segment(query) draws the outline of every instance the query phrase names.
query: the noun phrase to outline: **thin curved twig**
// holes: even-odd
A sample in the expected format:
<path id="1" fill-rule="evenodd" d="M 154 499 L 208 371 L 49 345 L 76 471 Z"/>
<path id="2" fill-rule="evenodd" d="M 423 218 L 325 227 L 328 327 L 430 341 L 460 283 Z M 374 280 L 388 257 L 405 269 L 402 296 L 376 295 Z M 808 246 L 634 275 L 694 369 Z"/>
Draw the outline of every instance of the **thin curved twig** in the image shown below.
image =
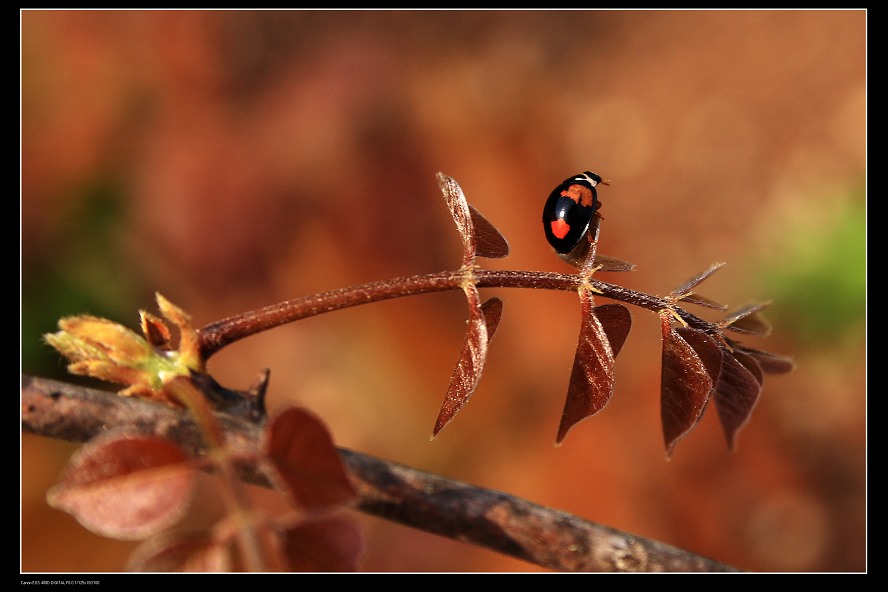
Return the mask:
<path id="1" fill-rule="evenodd" d="M 458 270 L 395 278 L 321 292 L 293 299 L 235 315 L 209 324 L 197 330 L 200 353 L 205 360 L 234 342 L 270 329 L 315 315 L 400 297 L 452 290 L 462 290 L 466 279 L 464 270 Z M 656 312 L 665 309 L 673 310 L 685 323 L 709 333 L 719 334 L 719 327 L 686 311 L 669 300 L 578 274 L 565 274 L 548 272 L 472 269 L 473 283 L 479 288 L 515 288 L 575 291 L 586 282 L 597 294 Z"/>
<path id="2" fill-rule="evenodd" d="M 500 492 L 476 487 L 346 449 L 339 450 L 359 493 L 357 508 L 363 512 L 453 539 L 471 543 L 556 571 L 635 572 L 720 572 L 739 571 L 732 567 L 669 545 L 616 530 Z M 22 375 L 22 431 L 70 441 L 84 442 L 110 429 L 126 427 L 168 438 L 193 454 L 199 454 L 203 448 L 200 431 L 187 412 L 138 399 L 123 398 L 111 393 L 47 379 Z M 254 451 L 260 438 L 261 427 L 240 418 L 219 414 L 229 446 Z M 268 481 L 255 467 L 242 465 L 238 469 L 243 480 L 270 488 Z"/>

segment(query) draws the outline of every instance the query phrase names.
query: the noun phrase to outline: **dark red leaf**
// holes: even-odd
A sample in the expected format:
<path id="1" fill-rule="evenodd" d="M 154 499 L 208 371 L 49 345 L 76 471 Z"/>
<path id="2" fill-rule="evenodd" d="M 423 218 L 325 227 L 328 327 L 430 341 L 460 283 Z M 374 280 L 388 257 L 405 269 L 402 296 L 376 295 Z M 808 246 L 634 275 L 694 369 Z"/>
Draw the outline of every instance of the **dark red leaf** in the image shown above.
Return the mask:
<path id="1" fill-rule="evenodd" d="M 764 337 L 769 335 L 771 331 L 771 326 L 760 313 L 765 308 L 769 306 L 771 302 L 766 302 L 748 306 L 733 312 L 718 323 L 719 326 L 736 332 Z"/>
<path id="2" fill-rule="evenodd" d="M 595 315 L 597 316 L 604 330 L 609 342 L 615 358 L 619 353 L 628 335 L 631 328 L 631 315 L 626 307 L 621 304 L 613 303 L 599 306 L 594 308 Z"/>
<path id="3" fill-rule="evenodd" d="M 498 298 L 491 298 L 482 304 L 481 309 L 484 315 L 488 338 L 488 346 L 494 335 L 502 315 L 503 305 L 502 301 Z"/>
<path id="4" fill-rule="evenodd" d="M 501 258 L 507 256 L 509 252 L 509 246 L 504 236 L 481 214 L 472 206 L 468 204 L 476 245 L 476 255 L 488 258 Z"/>
<path id="5" fill-rule="evenodd" d="M 720 372 L 722 353 L 716 341 L 701 331 L 684 327 L 673 329 L 669 315 L 661 315 L 663 339 L 661 382 L 661 417 L 667 457 L 671 457 L 677 442 L 691 431 L 699 421 L 711 396 Z"/>
<path id="6" fill-rule="evenodd" d="M 713 300 L 703 296 L 695 292 L 691 292 L 681 298 L 681 302 L 686 303 L 690 303 L 716 310 L 726 310 L 727 306 L 721 304 Z"/>
<path id="7" fill-rule="evenodd" d="M 605 407 L 612 396 L 614 380 L 615 350 L 619 351 L 628 333 L 631 321 L 628 311 L 621 305 L 605 305 L 596 309 L 593 302 L 592 292 L 581 289 L 580 294 L 582 316 L 581 327 L 574 363 L 571 374 L 566 401 L 556 439 L 556 444 L 560 444 L 564 439 L 568 431 L 578 422 L 596 413 Z M 606 328 L 596 312 L 601 312 L 601 318 L 605 319 Z"/>
<path id="8" fill-rule="evenodd" d="M 734 349 L 733 355 L 755 378 L 760 385 L 763 385 L 764 379 L 764 374 L 761 367 L 754 357 L 748 354 L 741 349 Z"/>
<path id="9" fill-rule="evenodd" d="M 624 271 L 631 271 L 637 268 L 635 264 L 616 258 L 596 253 L 594 259 L 594 266 L 598 267 L 599 271 L 611 272 Z"/>
<path id="10" fill-rule="evenodd" d="M 137 436 L 115 435 L 88 443 L 77 452 L 58 483 L 47 493 L 48 503 L 53 507 L 71 513 L 83 526 L 100 535 L 117 539 L 132 540 L 147 538 L 176 523 L 186 512 L 194 489 L 195 471 L 182 451 L 170 441 L 151 436 Z"/>
<path id="11" fill-rule="evenodd" d="M 173 535 L 162 535 L 149 540 L 137 549 L 128 562 L 127 570 L 135 572 L 223 572 L 231 570 L 231 560 L 228 545 L 202 534 L 175 534 Z"/>
<path id="12" fill-rule="evenodd" d="M 356 571 L 358 562 L 364 548 L 364 540 L 361 532 L 353 521 L 343 518 L 332 518 L 305 522 L 285 532 L 284 548 L 288 563 L 289 571 L 298 572 L 347 572 Z"/>
<path id="13" fill-rule="evenodd" d="M 735 345 L 733 345 L 735 351 L 740 351 L 754 358 L 764 372 L 771 374 L 781 374 L 790 372 L 795 369 L 795 364 L 791 358 L 767 352 Z"/>
<path id="14" fill-rule="evenodd" d="M 720 421 L 730 449 L 735 450 L 737 433 L 748 421 L 761 393 L 762 385 L 758 377 L 742 362 L 737 359 L 737 352 L 731 352 L 724 351 L 720 376 L 714 394 L 714 398 Z M 745 356 L 744 361 L 748 363 L 751 357 Z"/>
<path id="15" fill-rule="evenodd" d="M 445 198 L 463 243 L 463 266 L 473 265 L 476 252 L 476 237 L 473 227 L 471 211 L 461 187 L 454 179 L 439 172 L 437 175 L 439 186 Z"/>
<path id="16" fill-rule="evenodd" d="M 678 327 L 675 330 L 694 350 L 702 362 L 707 372 L 712 380 L 714 386 L 716 385 L 720 376 L 722 360 L 722 349 L 714 338 L 702 331 L 688 327 Z"/>
<path id="17" fill-rule="evenodd" d="M 670 296 L 676 297 L 677 299 L 681 300 L 685 294 L 690 292 L 695 287 L 701 283 L 726 264 L 721 262 L 712 265 L 706 270 L 695 276 L 684 283 L 671 292 Z"/>
<path id="18" fill-rule="evenodd" d="M 433 439 L 447 425 L 468 401 L 477 387 L 481 377 L 486 360 L 489 343 L 498 325 L 502 311 L 502 301 L 497 298 L 490 299 L 483 306 L 479 306 L 480 295 L 474 286 L 466 287 L 466 294 L 469 301 L 470 316 L 468 329 L 465 340 L 451 378 L 450 384 L 433 430 Z"/>
<path id="19" fill-rule="evenodd" d="M 349 479 L 337 450 L 325 425 L 312 414 L 302 408 L 290 407 L 275 416 L 269 428 L 266 446 L 268 456 L 295 502 L 309 510 L 324 509 L 347 503 L 355 497 L 356 492 Z"/>
<path id="20" fill-rule="evenodd" d="M 462 239 L 464 250 L 463 265 L 472 265 L 476 255 L 491 258 L 499 258 L 507 256 L 509 252 L 509 247 L 505 238 L 484 216 L 468 203 L 460 186 L 454 179 L 438 172 L 438 182 Z"/>

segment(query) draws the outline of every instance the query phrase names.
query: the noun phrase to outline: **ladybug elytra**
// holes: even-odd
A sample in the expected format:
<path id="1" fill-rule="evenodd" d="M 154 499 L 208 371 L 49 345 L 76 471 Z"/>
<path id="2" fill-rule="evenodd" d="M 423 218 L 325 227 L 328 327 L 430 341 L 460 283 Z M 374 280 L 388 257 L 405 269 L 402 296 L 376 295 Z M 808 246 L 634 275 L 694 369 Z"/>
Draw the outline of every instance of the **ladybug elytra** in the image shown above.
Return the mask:
<path id="1" fill-rule="evenodd" d="M 569 254 L 586 236 L 593 218 L 601 204 L 597 198 L 596 186 L 603 182 L 600 176 L 590 171 L 586 171 L 567 179 L 560 184 L 550 193 L 543 210 L 542 219 L 547 240 L 559 255 Z"/>

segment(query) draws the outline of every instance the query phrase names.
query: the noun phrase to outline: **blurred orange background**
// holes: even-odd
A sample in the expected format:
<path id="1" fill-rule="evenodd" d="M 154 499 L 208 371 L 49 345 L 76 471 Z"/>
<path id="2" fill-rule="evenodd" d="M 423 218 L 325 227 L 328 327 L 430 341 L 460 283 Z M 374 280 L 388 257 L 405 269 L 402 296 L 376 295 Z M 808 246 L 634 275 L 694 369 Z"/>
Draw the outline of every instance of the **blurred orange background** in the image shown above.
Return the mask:
<path id="1" fill-rule="evenodd" d="M 548 247 L 540 227 L 541 206 L 554 185 L 587 168 L 612 181 L 598 193 L 604 205 L 600 252 L 634 262 L 639 270 L 598 278 L 661 295 L 718 260 L 729 264 L 700 287 L 703 294 L 733 306 L 771 298 L 772 337 L 746 344 L 794 357 L 799 368 L 791 375 L 771 377 L 735 452 L 728 451 L 713 409 L 666 461 L 659 419 L 660 333 L 656 315 L 632 308 L 634 326 L 618 359 L 615 395 L 606 410 L 574 427 L 561 447 L 553 447 L 579 330 L 579 303 L 572 293 L 520 290 L 483 290 L 504 300 L 504 313 L 480 387 L 458 417 L 432 442 L 428 442 L 465 331 L 466 305 L 458 291 L 404 298 L 315 317 L 238 342 L 211 359 L 209 370 L 225 386 L 245 388 L 261 368 L 271 368 L 270 398 L 304 405 L 325 419 L 338 445 L 527 499 L 753 571 L 857 571 L 866 570 L 866 18 L 862 11 L 22 11 L 21 220 L 22 372 L 65 379 L 64 362 L 39 340 L 61 316 L 89 312 L 137 327 L 139 307 L 153 310 L 156 290 L 191 313 L 197 325 L 294 297 L 363 282 L 458 268 L 462 249 L 434 177 L 438 170 L 456 178 L 474 205 L 508 237 L 513 251 L 507 260 L 478 261 L 487 268 L 571 272 Z M 37 572 L 119 572 L 135 545 L 99 538 L 45 504 L 45 496 L 76 445 L 22 435 L 21 570 Z M 367 536 L 363 571 L 541 571 L 538 566 L 357 513 Z"/>

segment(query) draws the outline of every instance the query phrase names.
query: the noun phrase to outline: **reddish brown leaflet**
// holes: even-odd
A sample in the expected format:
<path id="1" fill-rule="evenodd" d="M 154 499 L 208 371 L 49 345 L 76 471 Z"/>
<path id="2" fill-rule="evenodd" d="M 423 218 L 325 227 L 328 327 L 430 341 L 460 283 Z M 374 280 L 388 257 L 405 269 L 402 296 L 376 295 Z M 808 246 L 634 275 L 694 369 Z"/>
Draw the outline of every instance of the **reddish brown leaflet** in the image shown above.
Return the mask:
<path id="1" fill-rule="evenodd" d="M 694 428 L 701 417 L 718 381 L 722 363 L 722 353 L 716 341 L 701 331 L 687 327 L 672 328 L 670 313 L 662 313 L 661 318 L 663 341 L 661 381 L 661 418 L 668 459 L 672 454 L 676 443 Z"/>
<path id="2" fill-rule="evenodd" d="M 757 402 L 762 389 L 762 372 L 757 363 L 749 356 L 736 351 L 731 355 L 724 356 L 720 378 L 715 393 L 715 405 L 730 449 L 735 450 L 737 433 L 748 421 Z"/>
<path id="3" fill-rule="evenodd" d="M 208 533 L 164 533 L 147 541 L 136 550 L 128 562 L 127 569 L 132 572 L 222 572 L 231 570 L 231 557 L 228 551 L 228 541 L 220 541 Z"/>
<path id="4" fill-rule="evenodd" d="M 795 368 L 795 364 L 791 358 L 772 353 L 750 348 L 731 342 L 730 344 L 734 351 L 738 351 L 752 357 L 766 374 L 782 374 L 790 372 Z"/>
<path id="5" fill-rule="evenodd" d="M 698 329 L 672 326 L 673 317 L 670 311 L 664 310 L 660 313 L 663 337 L 661 396 L 661 417 L 668 458 L 672 455 L 676 443 L 697 425 L 710 398 L 714 398 L 719 417 L 730 448 L 734 449 L 738 432 L 748 421 L 761 393 L 764 372 L 775 373 L 787 372 L 793 368 L 793 363 L 787 358 L 755 350 L 748 350 L 720 335 L 715 338 Z M 766 337 L 771 327 L 759 314 L 769 303 L 761 303 L 744 307 L 729 314 L 715 325 L 720 329 Z M 692 292 L 694 288 L 723 266 L 718 262 L 671 292 L 667 299 L 674 302 L 685 301 L 720 310 L 724 307 Z"/>
<path id="6" fill-rule="evenodd" d="M 736 332 L 764 337 L 768 336 L 771 331 L 771 326 L 759 313 L 765 308 L 769 306 L 770 302 L 758 303 L 744 307 L 730 314 L 718 323 L 719 326 Z"/>
<path id="7" fill-rule="evenodd" d="M 459 184 L 451 177 L 438 173 L 437 177 L 439 185 L 462 240 L 464 249 L 463 256 L 463 267 L 474 265 L 475 256 L 480 256 L 488 258 L 499 258 L 507 256 L 509 251 L 508 243 L 501 233 L 475 209 L 469 205 Z"/>
<path id="8" fill-rule="evenodd" d="M 274 418 L 267 432 L 266 448 L 268 457 L 293 500 L 305 510 L 324 510 L 350 501 L 356 494 L 326 426 L 312 414 L 302 408 L 290 407 Z"/>
<path id="9" fill-rule="evenodd" d="M 304 522 L 284 531 L 283 546 L 287 561 L 287 572 L 348 572 L 357 570 L 359 557 L 364 549 L 364 538 L 356 524 L 350 520 L 336 517 L 331 517 L 318 520 Z"/>
<path id="10" fill-rule="evenodd" d="M 472 286 L 467 292 L 470 308 L 469 327 L 464 344 L 453 372 L 446 396 L 433 430 L 433 438 L 445 427 L 468 401 L 479 383 L 486 359 L 489 343 L 498 325 L 502 312 L 502 301 L 497 298 L 493 298 L 479 306 L 480 298 L 477 289 Z"/>
<path id="11" fill-rule="evenodd" d="M 485 365 L 489 343 L 498 325 L 502 312 L 502 301 L 495 297 L 481 305 L 480 296 L 474 282 L 468 276 L 463 288 L 468 301 L 470 314 L 467 334 L 453 373 L 446 396 L 433 430 L 432 439 L 445 427 L 468 401 L 477 387 Z M 476 256 L 496 258 L 507 256 L 509 250 L 508 243 L 499 231 L 476 210 L 467 203 L 464 193 L 454 179 L 438 173 L 438 181 L 463 242 L 463 270 L 470 275 Z"/>
<path id="12" fill-rule="evenodd" d="M 667 458 L 671 457 L 677 442 L 691 431 L 698 423 L 718 383 L 722 364 L 722 351 L 717 341 L 702 331 L 688 327 L 673 327 L 674 316 L 671 311 L 665 309 L 659 312 L 662 334 L 661 385 L 661 419 Z M 726 307 L 691 291 L 721 268 L 724 263 L 716 263 L 673 290 L 666 298 L 673 302 L 684 301 L 723 311 Z"/>
<path id="13" fill-rule="evenodd" d="M 99 535 L 125 540 L 136 540 L 151 536 L 175 524 L 185 514 L 194 489 L 196 469 L 176 445 L 164 439 L 152 436 L 136 436 L 117 434 L 92 441 L 78 451 L 60 480 L 47 494 L 48 505 L 73 514 L 81 524 Z"/>
<path id="14" fill-rule="evenodd" d="M 631 327 L 631 317 L 627 308 L 619 304 L 609 304 L 595 307 L 590 290 L 580 290 L 582 317 L 581 328 L 573 367 L 570 378 L 567 397 L 555 443 L 560 445 L 571 427 L 583 419 L 595 414 L 606 406 L 613 394 L 615 359 L 625 341 Z"/>
<path id="15" fill-rule="evenodd" d="M 475 255 L 487 258 L 499 258 L 506 257 L 509 252 L 509 246 L 503 235 L 485 218 L 473 207 L 469 205 L 470 216 L 472 221 L 473 233 L 475 240 Z"/>

